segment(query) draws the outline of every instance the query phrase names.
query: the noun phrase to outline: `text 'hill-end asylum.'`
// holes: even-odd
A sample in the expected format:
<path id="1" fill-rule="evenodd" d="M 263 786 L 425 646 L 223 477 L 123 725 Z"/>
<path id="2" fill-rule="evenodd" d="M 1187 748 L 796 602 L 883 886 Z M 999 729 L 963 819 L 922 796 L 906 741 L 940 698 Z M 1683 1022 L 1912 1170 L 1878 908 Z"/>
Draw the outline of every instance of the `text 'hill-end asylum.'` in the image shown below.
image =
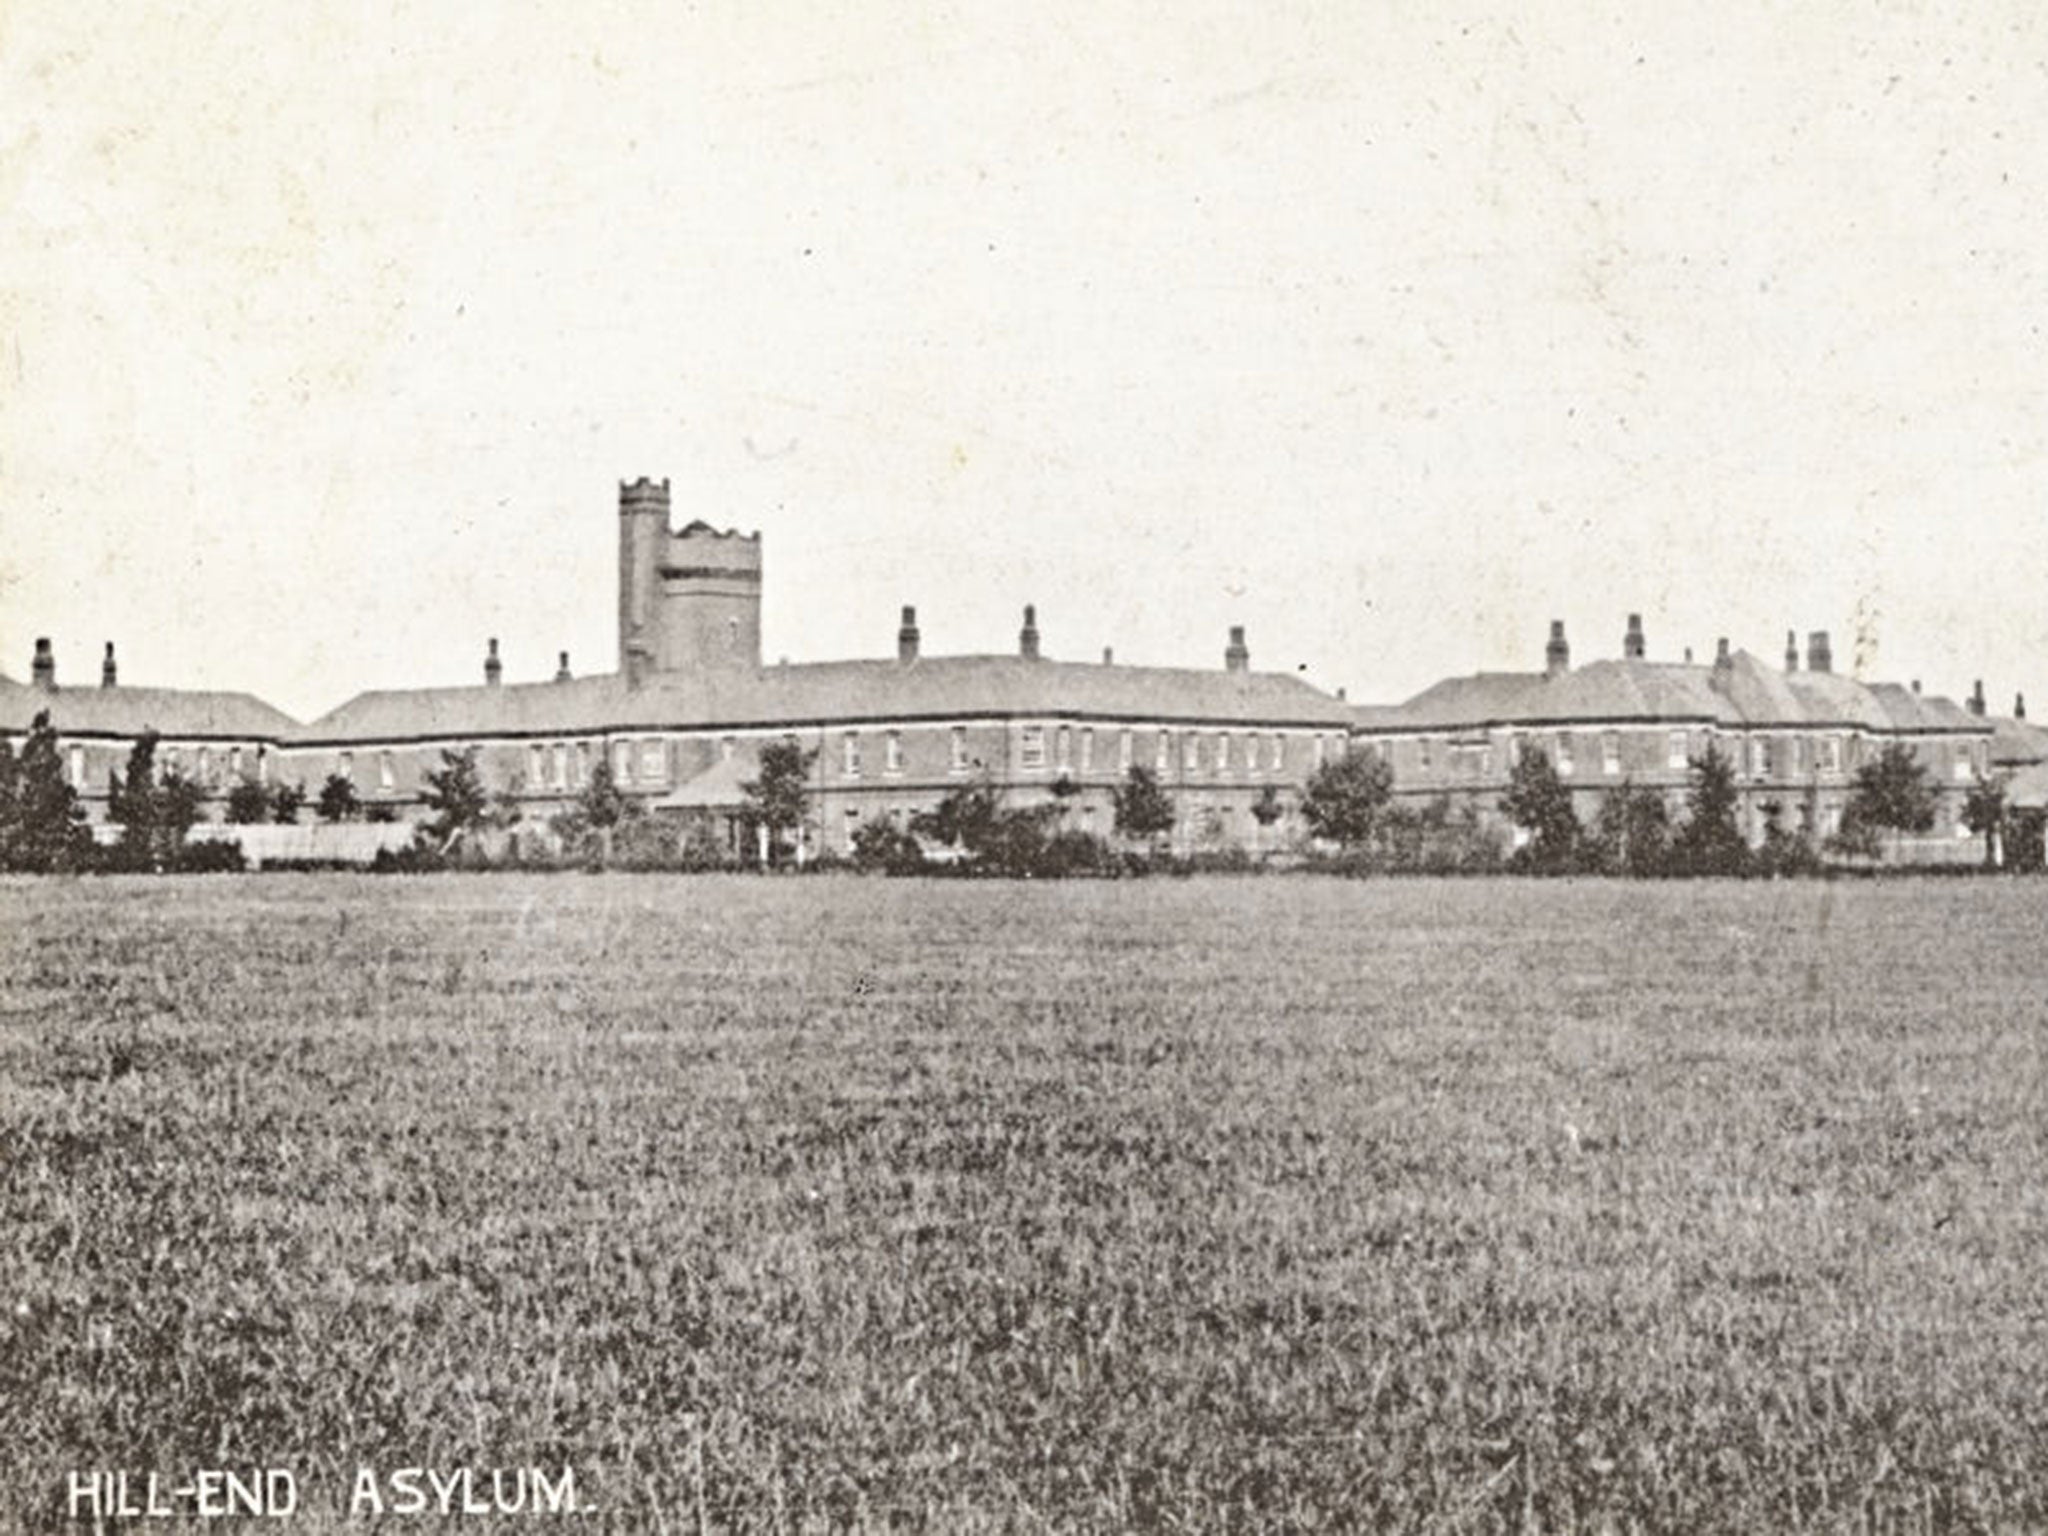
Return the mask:
<path id="1" fill-rule="evenodd" d="M 113 644 L 105 645 L 98 687 L 60 682 L 51 641 L 38 639 L 27 684 L 0 675 L 0 727 L 19 742 L 37 712 L 50 711 L 70 780 L 102 820 L 110 781 L 139 735 L 158 732 L 162 761 L 203 783 L 218 808 L 237 781 L 321 783 L 332 774 L 351 780 L 363 804 L 409 820 L 444 749 L 475 747 L 485 784 L 539 817 L 568 806 L 607 760 L 620 789 L 656 814 L 703 820 L 733 840 L 761 744 L 790 736 L 815 753 L 805 842 L 818 851 L 845 852 L 864 822 L 907 817 L 982 776 L 1021 803 L 1059 793 L 1078 829 L 1109 834 L 1112 790 L 1135 765 L 1153 770 L 1174 795 L 1178 848 L 1272 845 L 1299 831 L 1288 797 L 1324 760 L 1358 742 L 1384 755 L 1399 799 L 1449 797 L 1493 818 L 1520 753 L 1543 750 L 1590 815 L 1601 792 L 1624 782 L 1681 798 L 1691 758 L 1715 742 L 1738 768 L 1743 830 L 1754 840 L 1780 814 L 1819 837 L 1836 830 L 1857 768 L 1887 743 L 1908 744 L 1940 791 L 1933 843 L 1963 841 L 1963 798 L 1987 774 L 2013 771 L 2013 804 L 2048 802 L 2048 732 L 2027 723 L 2020 699 L 2008 718 L 1988 715 L 1980 683 L 1964 706 L 1902 684 L 1865 682 L 1834 671 L 1827 633 L 1788 637 L 1781 662 L 1721 644 L 1710 659 L 1651 660 L 1640 616 L 1628 615 L 1619 655 L 1574 667 L 1562 624 L 1552 624 L 1539 669 L 1448 678 L 1399 705 L 1357 705 L 1286 674 L 1255 670 L 1243 629 L 1231 629 L 1218 667 L 1169 668 L 1051 659 L 1027 604 L 1013 653 L 935 656 L 923 652 L 914 608 L 902 608 L 893 657 L 764 666 L 761 651 L 762 544 L 758 535 L 671 522 L 669 482 L 639 479 L 618 488 L 618 651 L 614 671 L 573 677 L 565 654 L 549 680 L 506 683 L 497 639 L 488 640 L 475 686 L 365 692 L 306 724 L 247 694 L 121 684 Z M 1279 824 L 1257 825 L 1252 808 L 1279 790 Z"/>

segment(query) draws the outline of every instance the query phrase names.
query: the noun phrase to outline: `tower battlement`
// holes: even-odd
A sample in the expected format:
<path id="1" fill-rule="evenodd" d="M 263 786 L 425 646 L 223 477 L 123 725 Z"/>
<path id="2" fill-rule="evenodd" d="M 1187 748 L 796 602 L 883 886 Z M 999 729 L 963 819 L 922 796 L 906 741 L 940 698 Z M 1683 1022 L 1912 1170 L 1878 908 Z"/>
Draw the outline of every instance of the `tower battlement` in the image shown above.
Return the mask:
<path id="1" fill-rule="evenodd" d="M 758 532 L 747 534 L 694 519 L 679 530 L 670 527 L 670 481 L 644 478 L 620 482 L 619 667 L 629 684 L 636 686 L 652 674 L 759 668 L 762 541 Z"/>

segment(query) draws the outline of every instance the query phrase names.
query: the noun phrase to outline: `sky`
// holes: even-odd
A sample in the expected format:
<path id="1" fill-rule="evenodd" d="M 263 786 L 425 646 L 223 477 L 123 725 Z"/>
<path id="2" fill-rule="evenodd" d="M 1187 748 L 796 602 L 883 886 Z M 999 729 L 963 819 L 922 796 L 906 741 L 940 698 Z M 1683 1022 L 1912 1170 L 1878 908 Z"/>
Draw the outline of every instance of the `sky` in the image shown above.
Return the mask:
<path id="1" fill-rule="evenodd" d="M 1653 660 L 1732 643 L 1776 659 L 1787 631 L 1830 630 L 1838 671 L 2048 701 L 2048 22 L 2025 4 L 1852 3 L 1119 5 L 379 4 L 316 7 L 18 0 L 0 22 L 0 672 L 25 679 L 35 636 L 54 638 L 61 682 L 91 684 L 111 639 L 127 682 L 249 690 L 306 719 L 363 689 L 474 681 L 494 635 L 512 680 L 615 666 L 617 483 L 669 477 L 676 515 L 763 534 L 767 659 L 892 655 L 899 606 L 916 604 L 927 653 L 1011 651 L 1028 600 L 1053 657 L 1220 667 L 1228 625 L 1245 624 L 1254 664 L 1390 703 L 1454 672 L 1539 668 L 1549 621 L 1564 619 L 1578 661 L 1619 654 L 1626 614 L 1641 612 Z"/>

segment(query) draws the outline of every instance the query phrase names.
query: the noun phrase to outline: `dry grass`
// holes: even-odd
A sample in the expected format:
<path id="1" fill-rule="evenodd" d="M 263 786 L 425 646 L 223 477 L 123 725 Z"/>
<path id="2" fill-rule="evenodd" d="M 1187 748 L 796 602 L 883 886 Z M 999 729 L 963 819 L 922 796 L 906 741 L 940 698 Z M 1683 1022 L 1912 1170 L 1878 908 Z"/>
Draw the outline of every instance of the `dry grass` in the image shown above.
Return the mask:
<path id="1" fill-rule="evenodd" d="M 0 885 L 0 1526 L 58 1526 L 71 1467 L 292 1466 L 307 1498 L 295 1529 L 326 1529 L 356 1466 L 573 1464 L 602 1515 L 575 1528 L 1312 1529 L 1935 1529 L 2048 1526 L 2048 1305 L 2042 1302 L 2048 882 L 1716 887 L 1258 880 L 1063 886 L 631 878 L 270 879 Z"/>

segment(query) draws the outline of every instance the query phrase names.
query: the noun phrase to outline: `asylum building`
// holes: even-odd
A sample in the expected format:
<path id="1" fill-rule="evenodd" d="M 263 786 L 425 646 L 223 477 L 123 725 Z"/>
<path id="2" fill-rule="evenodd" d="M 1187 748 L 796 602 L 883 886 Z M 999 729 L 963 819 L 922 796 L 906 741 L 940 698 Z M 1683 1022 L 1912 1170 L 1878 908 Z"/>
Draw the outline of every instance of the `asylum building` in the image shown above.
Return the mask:
<path id="1" fill-rule="evenodd" d="M 1886 741 L 1908 741 L 1940 790 L 1940 825 L 1926 845 L 1960 853 L 1961 805 L 1970 787 L 1994 768 L 2022 775 L 2014 784 L 2048 803 L 2048 731 L 1986 716 L 1980 683 L 1967 708 L 1903 685 L 1862 682 L 1834 671 L 1827 633 L 1812 633 L 1803 656 L 1790 635 L 1781 665 L 1721 643 L 1711 662 L 1650 660 L 1640 617 L 1629 616 L 1619 656 L 1574 667 L 1562 624 L 1553 624 L 1540 669 L 1445 679 L 1398 706 L 1353 706 L 1288 674 L 1254 671 L 1243 629 L 1232 628 L 1218 666 L 1182 669 L 1054 659 L 1045 652 L 1035 609 L 1025 606 L 1013 651 L 944 657 L 924 653 L 915 608 L 901 608 L 893 656 L 764 666 L 761 650 L 762 540 L 700 521 L 672 527 L 669 482 L 640 479 L 618 487 L 617 651 L 611 670 L 577 677 L 563 654 L 549 679 L 510 682 L 497 639 L 488 640 L 474 685 L 365 692 L 305 725 L 247 694 L 121 685 L 109 644 L 97 686 L 59 685 L 52 645 L 39 639 L 26 685 L 0 677 L 0 728 L 18 743 L 38 710 L 51 710 L 68 774 L 96 819 L 104 819 L 109 779 L 143 731 L 161 734 L 160 757 L 222 797 L 240 779 L 301 784 L 314 794 L 330 774 L 350 780 L 364 804 L 410 820 L 445 749 L 475 748 L 485 783 L 537 824 L 576 801 L 604 760 L 620 788 L 655 813 L 698 820 L 737 849 L 737 823 L 762 744 L 789 737 L 813 752 L 809 847 L 843 853 L 863 823 L 906 816 L 985 776 L 1015 800 L 1065 799 L 1069 825 L 1107 835 L 1113 824 L 1111 792 L 1133 765 L 1155 770 L 1180 812 L 1174 841 L 1184 849 L 1281 843 L 1298 831 L 1298 788 L 1319 765 L 1357 741 L 1386 756 L 1397 796 L 1413 804 L 1446 796 L 1493 818 L 1520 753 L 1545 751 L 1590 819 L 1605 790 L 1625 783 L 1658 790 L 1680 810 L 1692 757 L 1714 741 L 1737 765 L 1746 833 L 1760 840 L 1770 819 L 1823 836 L 1837 828 L 1857 769 Z M 1277 794 L 1285 816 L 1268 829 L 1251 812 Z"/>
<path id="2" fill-rule="evenodd" d="M 1857 770 L 1888 741 L 1909 742 L 1939 794 L 1933 840 L 1968 837 L 1961 809 L 1968 790 L 1990 771 L 1993 722 L 1984 717 L 1981 684 L 1970 708 L 1893 683 L 1867 684 L 1834 671 L 1828 633 L 1812 632 L 1803 659 L 1792 632 L 1780 665 L 1720 641 L 1711 663 L 1650 661 L 1641 615 L 1628 615 L 1619 656 L 1573 668 L 1563 623 L 1553 621 L 1540 670 L 1447 678 L 1398 706 L 1358 710 L 1353 733 L 1388 759 L 1397 795 L 1411 800 L 1446 795 L 1495 815 L 1521 753 L 1542 750 L 1570 790 L 1582 821 L 1591 821 L 1606 790 L 1626 784 L 1663 793 L 1675 818 L 1682 813 L 1691 759 L 1714 743 L 1735 766 L 1744 832 L 1757 843 L 1774 816 L 1782 829 L 1824 837 L 1838 830 Z"/>
<path id="3" fill-rule="evenodd" d="M 620 789 L 656 812 L 711 817 L 731 836 L 763 743 L 790 737 L 815 754 L 811 790 L 814 847 L 844 853 L 861 824 L 879 817 L 899 821 L 984 775 L 1018 800 L 1065 795 L 1071 825 L 1108 835 L 1112 825 L 1111 790 L 1134 764 L 1154 769 L 1176 793 L 1184 844 L 1250 842 L 1256 825 L 1249 811 L 1265 786 L 1294 786 L 1347 742 L 1350 708 L 1289 675 L 1253 671 L 1242 629 L 1233 629 L 1218 668 L 1182 669 L 1054 660 L 1044 653 L 1035 609 L 1026 605 L 1013 653 L 933 657 L 924 653 L 915 608 L 902 608 L 892 657 L 764 666 L 761 651 L 761 539 L 697 521 L 672 529 L 669 484 L 642 479 L 619 487 L 618 665 L 609 673 L 577 678 L 564 655 L 552 681 L 507 684 L 496 640 L 490 641 L 475 686 L 364 693 L 278 741 L 285 771 L 315 786 L 332 772 L 351 778 L 366 803 L 413 806 L 444 748 L 476 746 L 485 780 L 543 817 L 575 800 L 605 758 Z"/>

